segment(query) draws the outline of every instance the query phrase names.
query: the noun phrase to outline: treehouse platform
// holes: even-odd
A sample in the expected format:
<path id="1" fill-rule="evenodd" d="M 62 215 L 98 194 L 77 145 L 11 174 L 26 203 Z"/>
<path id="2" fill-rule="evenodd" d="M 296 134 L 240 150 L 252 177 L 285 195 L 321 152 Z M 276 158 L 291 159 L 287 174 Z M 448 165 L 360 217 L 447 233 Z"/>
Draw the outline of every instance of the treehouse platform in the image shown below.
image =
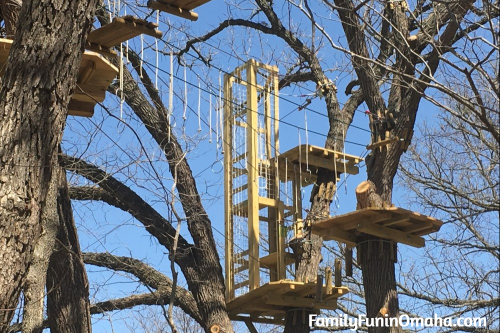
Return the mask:
<path id="1" fill-rule="evenodd" d="M 395 207 L 387 207 L 383 208 L 366 208 L 345 214 L 318 221 L 312 226 L 312 232 L 323 237 L 324 240 L 335 240 L 345 243 L 350 247 L 354 247 L 357 245 L 359 236 L 363 234 L 368 234 L 419 248 L 425 247 L 425 240 L 421 237 L 440 230 L 443 222 L 434 218 L 401 208 Z"/>
<path id="2" fill-rule="evenodd" d="M 279 155 L 278 160 L 279 177 L 280 181 L 284 182 L 292 180 L 296 177 L 295 172 L 300 170 L 302 178 L 302 187 L 316 182 L 317 178 L 318 169 L 323 168 L 337 173 L 338 179 L 341 173 L 345 173 L 355 175 L 359 173 L 358 165 L 364 158 L 312 145 L 308 145 L 304 144 L 293 148 Z"/>
<path id="3" fill-rule="evenodd" d="M 162 38 L 162 32 L 158 30 L 157 31 L 158 25 L 130 15 L 120 17 L 115 17 L 112 22 L 105 25 L 90 32 L 89 37 L 88 35 L 86 48 L 93 51 L 106 55 L 116 56 L 116 52 L 112 48 L 128 40 L 143 34 L 158 38 Z"/>
<path id="4" fill-rule="evenodd" d="M 283 325 L 286 311 L 291 308 L 303 308 L 319 310 L 322 309 L 335 310 L 337 307 L 337 299 L 342 296 L 348 293 L 348 288 L 322 285 L 321 290 L 321 295 L 317 295 L 319 289 L 316 283 L 306 283 L 287 280 L 280 280 L 265 284 L 260 287 L 232 300 L 227 303 L 227 309 L 232 320 L 246 321 L 249 317 L 253 322 Z"/>
<path id="5" fill-rule="evenodd" d="M 94 114 L 94 108 L 97 103 L 104 101 L 106 90 L 118 73 L 118 69 L 106 59 L 99 54 L 91 51 L 86 51 L 83 55 L 77 79 L 77 85 L 75 88 L 69 104 L 68 111 L 68 115 L 90 117 Z M 0 39 L 0 75 L 3 75 L 12 44 L 12 40 L 8 39 Z"/>
<path id="6" fill-rule="evenodd" d="M 151 0 L 146 4 L 149 8 L 161 11 L 184 18 L 194 21 L 198 20 L 198 14 L 191 11 L 194 9 L 210 1 L 211 0 L 155 0 Z"/>

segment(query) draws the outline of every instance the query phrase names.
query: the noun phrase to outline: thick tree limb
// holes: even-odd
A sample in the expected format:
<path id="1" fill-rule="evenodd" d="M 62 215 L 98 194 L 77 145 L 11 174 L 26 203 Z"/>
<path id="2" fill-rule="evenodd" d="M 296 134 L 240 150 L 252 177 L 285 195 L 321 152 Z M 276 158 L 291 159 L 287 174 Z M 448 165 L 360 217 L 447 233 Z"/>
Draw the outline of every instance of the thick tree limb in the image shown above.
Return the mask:
<path id="1" fill-rule="evenodd" d="M 117 271 L 121 271 L 129 273 L 138 278 L 143 284 L 152 289 L 157 290 L 152 294 L 135 295 L 124 298 L 98 303 L 91 307 L 94 309 L 99 309 L 105 311 L 127 308 L 137 305 L 158 304 L 164 304 L 163 301 L 168 301 L 171 295 L 173 284 L 171 279 L 140 260 L 128 257 L 116 256 L 109 253 L 84 253 L 83 258 L 84 262 L 91 265 L 108 268 Z M 183 311 L 194 319 L 203 326 L 202 319 L 200 316 L 197 305 L 191 293 L 180 286 L 176 286 L 174 305 L 180 307 Z M 148 304 L 141 303 L 146 300 Z"/>
<path id="2" fill-rule="evenodd" d="M 163 245 L 168 249 L 170 249 L 175 235 L 175 230 L 169 222 L 165 219 L 152 207 L 127 186 L 94 165 L 86 162 L 79 158 L 62 155 L 61 162 L 66 170 L 74 172 L 92 181 L 97 184 L 109 194 L 100 198 L 111 205 L 128 212 L 144 225 L 147 231 L 151 234 Z M 192 247 L 185 239 L 181 237 L 179 243 L 180 252 L 184 253 Z M 80 195 L 86 190 L 86 197 L 90 197 L 96 192 L 90 187 L 79 189 Z"/>

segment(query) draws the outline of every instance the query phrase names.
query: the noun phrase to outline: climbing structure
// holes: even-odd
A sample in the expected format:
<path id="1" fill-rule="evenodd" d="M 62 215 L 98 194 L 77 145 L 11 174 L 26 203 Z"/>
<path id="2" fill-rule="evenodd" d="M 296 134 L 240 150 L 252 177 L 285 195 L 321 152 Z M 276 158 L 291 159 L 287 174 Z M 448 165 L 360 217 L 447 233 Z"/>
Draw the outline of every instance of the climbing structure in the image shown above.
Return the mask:
<path id="1" fill-rule="evenodd" d="M 312 183 L 319 167 L 338 169 L 338 175 L 343 172 L 357 173 L 358 169 L 355 164 L 363 159 L 310 145 L 297 147 L 280 155 L 279 147 L 278 71 L 276 67 L 268 66 L 251 60 L 224 77 L 224 155 L 225 189 L 225 263 L 227 308 L 232 319 L 266 323 L 282 324 L 287 308 L 335 309 L 337 298 L 347 293 L 348 289 L 340 285 L 340 266 L 333 272 L 329 268 L 324 272 L 325 285 L 323 281 L 323 274 L 315 281 L 295 281 L 293 270 L 294 258 L 287 250 L 287 229 L 294 229 L 294 240 L 301 238 L 302 222 L 301 187 L 308 183 Z M 286 204 L 282 199 L 283 187 L 292 183 L 291 204 Z M 291 220 L 293 228 L 287 228 L 285 220 Z"/>

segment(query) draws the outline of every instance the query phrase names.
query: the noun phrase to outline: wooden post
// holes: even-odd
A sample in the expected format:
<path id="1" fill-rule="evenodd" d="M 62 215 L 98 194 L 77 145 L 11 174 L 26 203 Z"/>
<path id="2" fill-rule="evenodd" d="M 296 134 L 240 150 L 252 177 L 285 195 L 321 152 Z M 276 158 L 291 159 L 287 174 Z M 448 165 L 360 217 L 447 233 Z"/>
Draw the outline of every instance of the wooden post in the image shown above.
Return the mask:
<path id="1" fill-rule="evenodd" d="M 352 271 L 353 259 L 352 254 L 353 256 L 352 248 L 346 247 L 345 252 L 345 260 L 346 264 L 345 265 L 346 276 L 352 277 Z"/>
<path id="2" fill-rule="evenodd" d="M 341 260 L 340 258 L 336 258 L 335 261 L 335 268 L 334 272 L 335 278 L 335 287 L 341 287 Z"/>
<path id="3" fill-rule="evenodd" d="M 232 189 L 233 185 L 232 178 L 232 164 L 233 152 L 231 142 L 232 144 L 232 131 L 233 121 L 231 104 L 232 100 L 232 91 L 231 89 L 233 81 L 231 76 L 225 73 L 224 78 L 224 109 L 223 107 L 225 125 L 223 133 L 224 137 L 223 143 L 224 145 L 224 202 L 225 210 L 224 214 L 225 226 L 225 255 L 226 301 L 231 301 L 234 297 L 234 263 L 233 259 L 234 249 L 233 218 L 232 211 L 233 199 Z"/>
<path id="4" fill-rule="evenodd" d="M 259 267 L 259 203 L 258 174 L 258 168 L 257 135 L 256 130 L 258 127 L 258 98 L 256 88 L 256 76 L 255 61 L 251 60 L 247 62 L 246 70 L 247 92 L 247 120 L 248 124 L 247 137 L 248 157 L 247 164 L 248 175 L 247 179 L 248 183 L 248 233 L 249 255 L 249 289 L 252 290 L 259 288 L 260 284 Z"/>
<path id="5" fill-rule="evenodd" d="M 317 275 L 316 288 L 316 296 L 315 298 L 316 302 L 321 302 L 322 300 L 323 281 L 323 276 L 319 274 Z"/>
<path id="6" fill-rule="evenodd" d="M 330 267 L 326 267 L 325 269 L 326 283 L 325 281 L 326 289 L 326 295 L 331 295 L 333 290 L 332 271 Z"/>

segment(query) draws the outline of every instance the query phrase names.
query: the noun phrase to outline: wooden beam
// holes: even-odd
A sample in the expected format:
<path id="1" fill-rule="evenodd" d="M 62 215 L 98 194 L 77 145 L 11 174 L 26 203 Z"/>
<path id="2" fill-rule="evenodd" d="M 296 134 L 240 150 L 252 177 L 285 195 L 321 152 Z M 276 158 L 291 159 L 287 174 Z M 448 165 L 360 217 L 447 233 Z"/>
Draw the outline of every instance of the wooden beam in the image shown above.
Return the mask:
<path id="1" fill-rule="evenodd" d="M 421 237 L 390 228 L 372 224 L 365 222 L 360 222 L 357 228 L 358 231 L 362 232 L 379 237 L 392 240 L 401 243 L 419 248 L 424 247 L 425 245 L 425 240 Z"/>
<path id="2" fill-rule="evenodd" d="M 334 267 L 335 286 L 336 287 L 341 287 L 342 277 L 342 273 L 341 269 L 342 267 L 342 263 L 340 258 L 335 258 Z"/>
<path id="3" fill-rule="evenodd" d="M 322 236 L 324 240 L 328 241 L 329 240 L 335 240 L 344 243 L 348 246 L 354 247 L 357 243 L 357 236 L 351 232 L 342 230 L 338 228 L 320 229 L 313 226 L 312 233 Z"/>
<path id="4" fill-rule="evenodd" d="M 157 1 L 151 0 L 146 4 L 149 8 L 161 11 L 180 17 L 193 21 L 196 21 L 198 18 L 198 14 L 187 10 L 182 9 L 178 7 L 173 6 Z"/>

